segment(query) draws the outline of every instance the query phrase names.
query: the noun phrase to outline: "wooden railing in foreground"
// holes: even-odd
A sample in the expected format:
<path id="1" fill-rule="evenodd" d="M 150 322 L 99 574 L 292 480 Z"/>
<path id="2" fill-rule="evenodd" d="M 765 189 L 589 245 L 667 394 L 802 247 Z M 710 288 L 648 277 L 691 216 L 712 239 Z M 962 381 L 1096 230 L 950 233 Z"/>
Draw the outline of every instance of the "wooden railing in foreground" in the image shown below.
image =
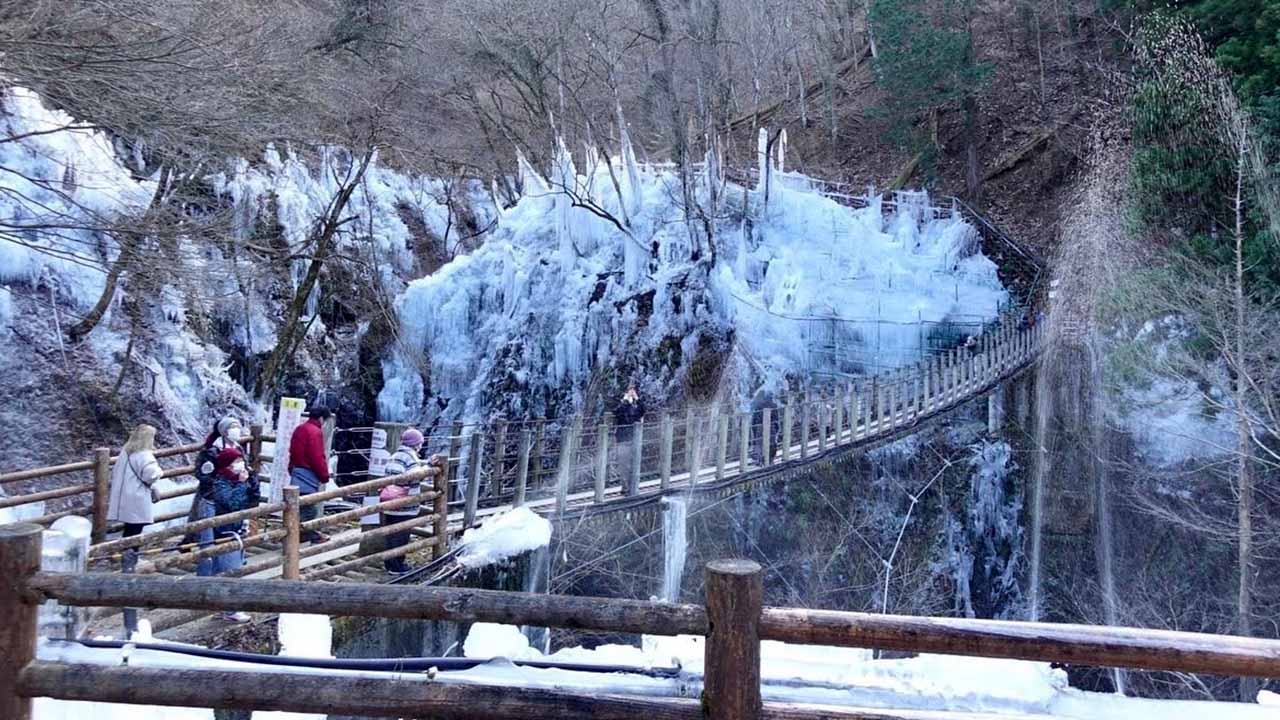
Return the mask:
<path id="1" fill-rule="evenodd" d="M 762 571 L 754 561 L 715 561 L 706 566 L 706 606 L 434 587 L 356 584 L 322 585 L 301 582 L 40 572 L 41 527 L 24 523 L 0 528 L 0 631 L 0 718 L 30 720 L 32 697 L 144 704 L 401 717 L 524 719 L 530 717 L 560 717 L 741 720 L 825 718 L 975 720 L 997 716 L 808 706 L 761 701 L 760 640 L 1189 672 L 1280 677 L 1280 641 L 1124 628 L 888 616 L 762 607 Z M 447 683 L 425 678 L 326 676 L 296 672 L 251 673 L 211 669 L 145 668 L 41 661 L 35 658 L 38 606 L 47 599 L 74 606 L 161 607 L 197 610 L 296 611 L 332 615 L 504 623 L 658 635 L 706 635 L 702 699 L 658 698 Z"/>

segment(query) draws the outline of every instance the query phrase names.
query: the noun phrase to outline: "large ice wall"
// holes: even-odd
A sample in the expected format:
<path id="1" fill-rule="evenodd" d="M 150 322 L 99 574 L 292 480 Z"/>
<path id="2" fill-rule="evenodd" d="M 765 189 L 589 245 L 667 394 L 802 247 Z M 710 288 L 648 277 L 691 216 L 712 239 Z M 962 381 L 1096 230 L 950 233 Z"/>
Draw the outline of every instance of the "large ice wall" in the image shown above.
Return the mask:
<path id="1" fill-rule="evenodd" d="M 677 356 L 686 366 L 705 330 L 733 339 L 734 362 L 751 377 L 739 380 L 740 390 L 807 375 L 833 351 L 864 373 L 916 361 L 934 323 L 963 319 L 976 324 L 994 318 L 1008 298 L 993 263 L 980 252 L 977 232 L 956 212 L 936 217 L 923 193 L 899 193 L 891 210 L 873 196 L 861 210 L 840 204 L 799 175 L 778 173 L 768 191 L 715 181 L 720 204 L 706 221 L 683 214 L 681 178 L 668 167 L 636 165 L 626 153 L 610 162 L 589 155 L 584 171 L 563 146 L 546 180 L 522 160 L 525 196 L 507 211 L 483 247 L 410 284 L 398 303 L 405 343 L 383 366 L 387 383 L 379 398 L 380 414 L 389 419 L 431 422 L 441 418 L 477 420 L 497 411 L 513 415 L 572 411 L 596 371 L 678 380 L 682 369 L 654 367 Z M 715 260 L 697 235 L 713 227 Z M 710 202 L 705 174 L 696 195 L 704 207 Z"/>

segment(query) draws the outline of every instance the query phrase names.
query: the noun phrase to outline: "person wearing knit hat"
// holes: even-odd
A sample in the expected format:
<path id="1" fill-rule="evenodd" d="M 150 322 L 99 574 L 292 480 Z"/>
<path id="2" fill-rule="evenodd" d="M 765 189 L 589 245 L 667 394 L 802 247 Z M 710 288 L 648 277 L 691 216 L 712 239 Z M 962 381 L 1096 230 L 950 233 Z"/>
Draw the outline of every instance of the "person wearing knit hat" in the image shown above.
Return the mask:
<path id="1" fill-rule="evenodd" d="M 214 515 L 224 515 L 256 507 L 260 501 L 259 485 L 256 478 L 252 476 L 247 465 L 245 456 L 238 446 L 232 444 L 217 454 L 215 461 L 215 476 L 209 501 L 214 510 Z M 244 522 L 240 521 L 213 528 L 214 539 L 227 543 L 233 549 L 212 558 L 212 574 L 223 575 L 240 568 L 244 563 L 244 554 L 240 539 L 244 533 Z M 223 618 L 235 622 L 247 622 L 250 618 L 245 612 L 225 613 Z"/>
<path id="2" fill-rule="evenodd" d="M 424 464 L 418 453 L 424 442 L 424 436 L 418 429 L 410 427 L 402 432 L 399 447 L 387 462 L 386 476 L 403 474 Z M 419 482 L 412 481 L 385 486 L 379 493 L 379 501 L 384 502 L 419 494 Z M 415 503 L 411 505 L 387 510 L 382 513 L 382 523 L 384 527 L 407 521 L 419 515 L 419 507 Z M 403 555 L 383 561 L 385 571 L 395 574 L 404 574 L 412 570 Z M 409 539 L 409 530 L 387 536 L 385 549 L 390 550 L 400 548 L 407 544 Z"/>
<path id="3" fill-rule="evenodd" d="M 194 475 L 198 482 L 197 492 L 193 496 L 192 504 L 188 517 L 188 524 L 214 515 L 211 496 L 216 473 L 215 462 L 218 453 L 229 447 L 239 447 L 243 453 L 244 449 L 241 444 L 246 438 L 239 420 L 233 416 L 228 415 L 217 420 L 212 430 L 206 438 L 204 445 L 196 459 Z M 187 543 L 196 542 L 211 543 L 213 539 L 211 528 L 189 534 L 182 542 Z M 212 560 L 207 558 L 197 562 L 197 575 L 211 577 L 214 573 Z"/>

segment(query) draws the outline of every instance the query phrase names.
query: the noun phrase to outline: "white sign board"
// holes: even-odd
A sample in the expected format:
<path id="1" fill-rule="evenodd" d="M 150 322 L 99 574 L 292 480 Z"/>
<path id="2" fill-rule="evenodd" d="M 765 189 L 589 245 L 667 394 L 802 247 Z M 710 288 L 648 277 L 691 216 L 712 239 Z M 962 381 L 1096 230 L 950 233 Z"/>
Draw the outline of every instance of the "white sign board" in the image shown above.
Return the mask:
<path id="1" fill-rule="evenodd" d="M 386 473 L 386 467 L 391 455 L 385 448 L 386 442 L 386 430 L 376 429 L 373 434 L 369 459 L 369 478 L 385 477 Z M 380 513 L 372 513 L 361 517 L 361 525 L 376 526 L 380 524 Z M 368 506 L 377 504 L 379 500 L 377 492 L 372 492 L 363 497 L 363 505 Z M 379 443 L 379 433 L 381 437 Z"/>
<path id="2" fill-rule="evenodd" d="M 303 399 L 283 397 L 280 402 L 275 431 L 275 441 L 272 466 L 269 503 L 283 502 L 283 488 L 289 484 L 289 450 L 293 432 L 301 422 L 306 403 Z"/>
<path id="3" fill-rule="evenodd" d="M 371 433 L 371 449 L 376 450 L 382 449 L 385 450 L 387 446 L 387 430 L 380 428 L 374 428 Z"/>

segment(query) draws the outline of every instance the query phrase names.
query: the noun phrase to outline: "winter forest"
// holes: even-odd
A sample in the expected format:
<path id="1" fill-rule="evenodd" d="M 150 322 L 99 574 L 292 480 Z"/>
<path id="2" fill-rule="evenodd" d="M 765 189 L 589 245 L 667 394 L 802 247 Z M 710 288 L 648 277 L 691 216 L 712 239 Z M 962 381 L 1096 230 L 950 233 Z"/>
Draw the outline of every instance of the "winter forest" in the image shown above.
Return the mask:
<path id="1" fill-rule="evenodd" d="M 701 604 L 709 561 L 745 557 L 762 567 L 764 606 L 942 618 L 1112 626 L 1280 641 L 1280 18 L 1278 0 L 165 0 L 0 0 L 0 525 L 33 521 L 84 544 L 88 572 L 251 576 L 269 554 L 287 579 L 289 546 L 320 579 Z M 154 642 L 132 649 L 41 639 L 40 660 L 153 668 L 243 668 L 244 659 L 169 654 L 169 645 L 327 659 L 437 658 L 442 683 L 697 699 L 703 676 L 704 638 L 595 630 L 258 613 L 132 616 L 97 607 L 81 616 L 80 640 Z M 1280 677 L 783 644 L 766 639 L 760 651 L 764 702 L 1018 718 L 1264 718 L 1280 714 Z M 35 719 L 351 717 L 37 699 Z M 302 551 L 282 540 L 291 530 L 280 493 L 305 461 L 296 429 L 316 419 L 314 493 L 333 497 L 301 510 Z M 240 507 L 214 500 L 223 471 L 253 486 Z M 141 520 L 118 512 L 131 471 L 142 484 Z M 361 516 L 358 508 L 431 492 L 440 499 Z M 422 477 L 366 492 L 362 483 L 418 468 Z M 238 545 L 237 563 L 199 564 L 227 542 Z M 250 522 L 229 532 L 210 518 L 243 510 Z M 141 447 L 155 471 L 119 463 Z M 180 526 L 210 519 L 207 538 Z M 697 492 L 702 472 L 724 487 Z M 478 661 L 447 673 L 445 659 Z"/>

